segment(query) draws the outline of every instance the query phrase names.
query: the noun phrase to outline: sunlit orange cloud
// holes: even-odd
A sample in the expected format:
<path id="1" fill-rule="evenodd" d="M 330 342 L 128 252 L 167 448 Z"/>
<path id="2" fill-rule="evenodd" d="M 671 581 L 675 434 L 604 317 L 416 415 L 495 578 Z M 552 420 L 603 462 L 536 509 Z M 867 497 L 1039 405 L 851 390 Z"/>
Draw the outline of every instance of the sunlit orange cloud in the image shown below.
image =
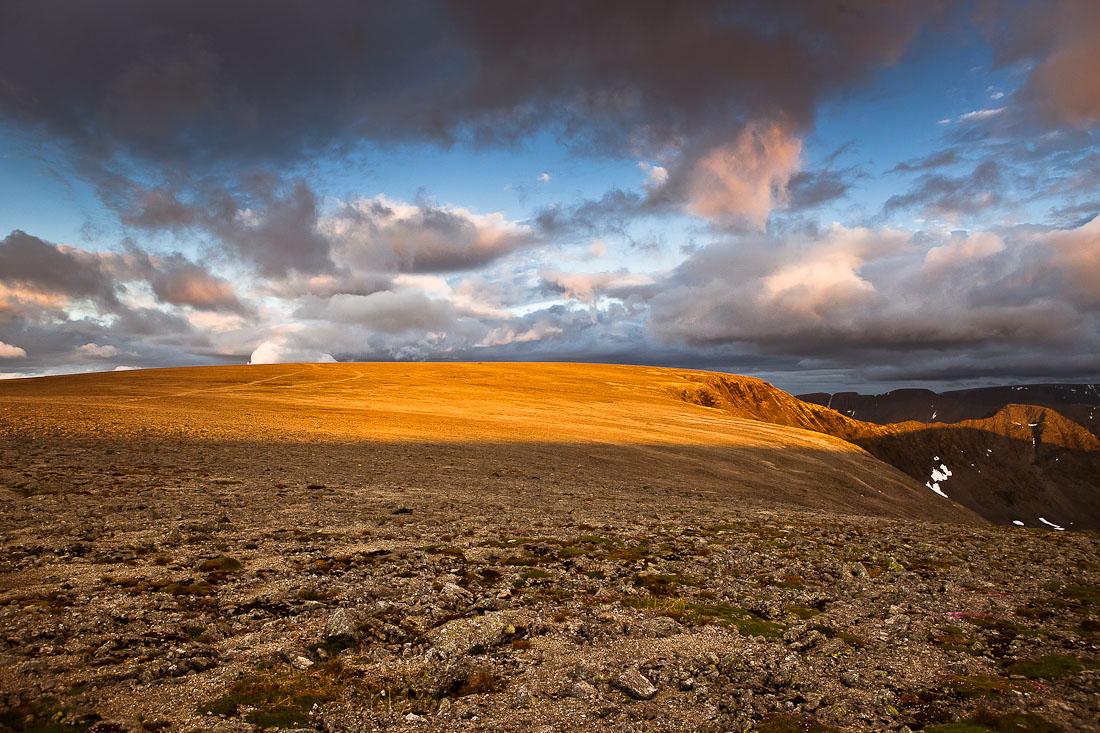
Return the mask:
<path id="1" fill-rule="evenodd" d="M 731 144 L 714 148 L 697 163 L 692 175 L 688 210 L 722 225 L 746 223 L 757 229 L 764 229 L 770 212 L 777 206 L 786 202 L 788 197 L 787 185 L 792 175 L 800 169 L 801 141 L 786 125 L 774 122 L 748 124 Z"/>

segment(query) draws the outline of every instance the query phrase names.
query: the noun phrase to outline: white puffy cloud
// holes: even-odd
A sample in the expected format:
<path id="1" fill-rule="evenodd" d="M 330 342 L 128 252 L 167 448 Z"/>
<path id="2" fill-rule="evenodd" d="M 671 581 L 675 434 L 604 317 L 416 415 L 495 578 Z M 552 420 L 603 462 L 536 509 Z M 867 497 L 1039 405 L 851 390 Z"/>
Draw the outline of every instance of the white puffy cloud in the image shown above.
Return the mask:
<path id="1" fill-rule="evenodd" d="M 337 361 L 331 354 L 313 350 L 298 348 L 290 344 L 288 337 L 284 335 L 268 339 L 255 348 L 248 363 L 252 365 L 265 364 L 292 363 L 332 363 Z"/>
<path id="2" fill-rule="evenodd" d="M 102 359 L 110 358 L 118 355 L 119 349 L 112 345 L 98 345 L 94 343 L 88 343 L 78 346 L 76 350 L 81 356 Z"/>

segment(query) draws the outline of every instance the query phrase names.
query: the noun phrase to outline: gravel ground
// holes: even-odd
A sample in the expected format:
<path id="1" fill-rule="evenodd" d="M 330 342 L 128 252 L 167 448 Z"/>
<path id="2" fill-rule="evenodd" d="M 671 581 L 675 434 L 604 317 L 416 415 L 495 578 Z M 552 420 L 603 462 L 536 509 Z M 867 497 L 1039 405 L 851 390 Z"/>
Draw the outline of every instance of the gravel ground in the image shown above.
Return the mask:
<path id="1" fill-rule="evenodd" d="M 480 730 L 802 730 L 1100 730 L 1100 538 L 1095 534 L 944 524 L 775 508 L 689 487 L 562 469 L 563 455 L 520 444 L 488 461 L 467 445 L 376 445 L 171 439 L 45 438 L 6 434 L 0 457 L 0 731 Z"/>

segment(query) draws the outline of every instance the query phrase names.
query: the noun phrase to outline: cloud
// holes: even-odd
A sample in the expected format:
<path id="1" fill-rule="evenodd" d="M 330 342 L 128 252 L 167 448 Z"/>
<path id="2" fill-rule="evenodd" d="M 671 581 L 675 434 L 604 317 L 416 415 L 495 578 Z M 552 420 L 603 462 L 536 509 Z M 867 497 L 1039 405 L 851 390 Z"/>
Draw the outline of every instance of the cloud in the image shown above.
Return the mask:
<path id="1" fill-rule="evenodd" d="M 792 211 L 801 211 L 814 208 L 844 198 L 859 174 L 855 169 L 802 171 L 791 176 L 788 182 L 788 201 L 785 209 Z"/>
<path id="2" fill-rule="evenodd" d="M 1007 8 L 990 7 L 985 14 L 991 38 L 1001 63 L 1028 62 L 1032 64 L 1027 80 L 1015 96 L 1046 125 L 1087 127 L 1100 122 L 1100 78 L 1092 71 L 1100 66 L 1100 49 L 1095 41 L 1100 34 L 1100 6 L 1092 0 L 1053 0 L 1047 3 L 1014 5 Z"/>
<path id="3" fill-rule="evenodd" d="M 26 357 L 26 352 L 23 348 L 0 341 L 0 358 L 21 358 Z"/>
<path id="4" fill-rule="evenodd" d="M 883 214 L 888 216 L 905 209 L 916 208 L 923 216 L 941 218 L 952 221 L 964 215 L 977 215 L 992 212 L 1004 201 L 1004 190 L 1008 182 L 1001 165 L 993 160 L 985 160 L 976 166 L 970 174 L 954 177 L 938 174 L 926 174 L 918 177 L 909 193 L 891 195 L 883 207 Z"/>
<path id="5" fill-rule="evenodd" d="M 970 111 L 958 116 L 957 121 L 963 123 L 984 121 L 997 116 L 1005 112 L 1005 107 L 997 108 L 986 108 Z"/>
<path id="6" fill-rule="evenodd" d="M 1038 241 L 1050 254 L 1051 264 L 1061 275 L 1061 280 L 1073 301 L 1086 308 L 1100 308 L 1100 215 L 1076 229 L 1050 231 L 1038 237 Z"/>
<path id="7" fill-rule="evenodd" d="M 549 183 L 551 180 L 551 174 L 543 172 L 537 178 L 538 183 Z"/>
<path id="8" fill-rule="evenodd" d="M 668 169 L 660 165 L 654 164 L 644 161 L 640 161 L 637 165 L 640 170 L 646 175 L 646 186 L 656 188 L 662 186 L 667 180 L 669 176 Z"/>
<path id="9" fill-rule="evenodd" d="M 900 162 L 888 172 L 922 172 L 946 166 L 953 165 L 959 161 L 956 149 L 946 149 L 940 151 L 936 151 L 920 158 Z"/>
<path id="10" fill-rule="evenodd" d="M 505 0 L 455 4 L 433 0 L 373 4 L 333 0 L 317 12 L 290 0 L 248 0 L 233 9 L 215 0 L 193 0 L 183 5 L 116 0 L 94 7 L 79 0 L 61 0 L 48 8 L 26 1 L 0 9 L 0 120 L 62 148 L 77 171 L 93 181 L 106 201 L 122 195 L 135 204 L 120 216 L 131 227 L 180 231 L 196 225 L 188 197 L 218 179 L 234 192 L 254 171 L 287 169 L 319 158 L 342 159 L 370 145 L 431 144 L 511 145 L 546 129 L 576 149 L 637 158 L 677 149 L 684 166 L 732 139 L 751 120 L 784 120 L 792 132 L 808 130 L 820 102 L 870 78 L 876 69 L 895 63 L 922 29 L 947 17 L 941 2 L 855 0 L 842 5 L 796 0 L 778 10 L 761 0 L 740 4 L 735 13 L 721 0 L 669 5 L 569 0 L 549 6 L 519 6 Z M 262 232 L 239 231 L 234 239 L 270 273 L 323 271 L 327 262 L 307 228 L 269 215 Z M 264 257 L 260 243 L 292 225 L 287 237 L 305 239 L 297 258 L 278 241 Z M 307 214 L 312 204 L 299 188 L 284 203 L 291 214 Z M 726 179 L 728 164 L 717 152 L 708 165 Z"/>
<path id="11" fill-rule="evenodd" d="M 284 336 L 279 336 L 267 340 L 263 342 L 253 350 L 248 363 L 251 365 L 289 363 L 333 363 L 337 360 L 330 354 L 316 351 L 299 349 L 290 345 L 288 337 Z"/>
<path id="12" fill-rule="evenodd" d="M 339 251 L 335 254 L 343 264 L 361 270 L 380 270 L 388 272 L 436 273 L 463 271 L 482 266 L 538 242 L 529 226 L 508 220 L 501 213 L 477 214 L 464 208 L 420 202 L 410 204 L 379 196 L 371 199 L 360 199 L 346 203 L 320 223 L 321 229 Z"/>
<path id="13" fill-rule="evenodd" d="M 0 296 L 10 300 L 35 301 L 34 295 L 57 296 L 50 304 L 56 305 L 73 300 L 87 298 L 108 306 L 117 304 L 115 286 L 96 255 L 73 248 L 52 244 L 16 229 L 0 241 Z"/>
<path id="14" fill-rule="evenodd" d="M 954 232 L 947 243 L 929 249 L 925 255 L 924 264 L 925 271 L 936 271 L 957 266 L 965 262 L 990 256 L 1001 252 L 1006 248 L 1003 239 L 992 232 L 977 232 L 969 235 Z"/>
<path id="15" fill-rule="evenodd" d="M 75 349 L 80 356 L 98 359 L 107 359 L 119 355 L 119 349 L 112 345 L 98 345 L 94 343 L 86 343 Z"/>
<path id="16" fill-rule="evenodd" d="M 338 294 L 326 299 L 308 299 L 296 312 L 296 318 L 315 319 L 358 324 L 376 332 L 395 334 L 411 331 L 423 332 L 434 331 L 444 331 L 455 324 L 457 317 L 453 308 L 447 301 L 433 299 L 421 292 L 408 290 L 398 292 L 383 291 L 365 295 Z"/>
<path id="17" fill-rule="evenodd" d="M 540 271 L 539 276 L 548 287 L 568 298 L 572 298 L 593 304 L 601 294 L 612 293 L 625 288 L 634 288 L 652 283 L 653 279 L 648 275 L 630 273 L 626 270 L 598 273 L 561 272 L 547 269 Z"/>
<path id="18" fill-rule="evenodd" d="M 748 125 L 732 143 L 714 148 L 699 159 L 690 175 L 688 210 L 722 225 L 745 223 L 757 229 L 763 229 L 771 210 L 789 200 L 788 182 L 800 168 L 801 141 L 779 122 Z"/>
<path id="19" fill-rule="evenodd" d="M 1096 256 L 1100 224 L 1091 223 L 1072 230 L 955 233 L 939 241 L 932 233 L 915 236 L 899 231 L 834 226 L 817 233 L 741 238 L 703 248 L 652 287 L 638 290 L 650 305 L 648 328 L 656 342 L 707 348 L 723 345 L 767 353 L 792 355 L 849 370 L 894 363 L 943 350 L 977 359 L 996 349 L 1003 364 L 1013 352 L 1025 361 L 1042 352 L 1049 358 L 1073 358 L 1100 349 L 1100 322 L 1096 308 L 1100 270 Z"/>

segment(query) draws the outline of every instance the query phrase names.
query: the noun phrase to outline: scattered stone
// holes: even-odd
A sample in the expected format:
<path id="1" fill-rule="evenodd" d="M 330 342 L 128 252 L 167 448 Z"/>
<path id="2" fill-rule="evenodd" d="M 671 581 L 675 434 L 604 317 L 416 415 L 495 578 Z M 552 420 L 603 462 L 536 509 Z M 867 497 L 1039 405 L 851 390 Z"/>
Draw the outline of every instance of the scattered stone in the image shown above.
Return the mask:
<path id="1" fill-rule="evenodd" d="M 325 641 L 332 643 L 341 642 L 355 642 L 359 640 L 358 618 L 350 609 L 340 608 L 332 612 L 326 622 L 323 634 Z"/>
<path id="2" fill-rule="evenodd" d="M 648 678 L 643 675 L 636 669 L 629 669 L 620 674 L 615 680 L 615 687 L 636 700 L 651 700 L 657 693 L 657 689 Z"/>

